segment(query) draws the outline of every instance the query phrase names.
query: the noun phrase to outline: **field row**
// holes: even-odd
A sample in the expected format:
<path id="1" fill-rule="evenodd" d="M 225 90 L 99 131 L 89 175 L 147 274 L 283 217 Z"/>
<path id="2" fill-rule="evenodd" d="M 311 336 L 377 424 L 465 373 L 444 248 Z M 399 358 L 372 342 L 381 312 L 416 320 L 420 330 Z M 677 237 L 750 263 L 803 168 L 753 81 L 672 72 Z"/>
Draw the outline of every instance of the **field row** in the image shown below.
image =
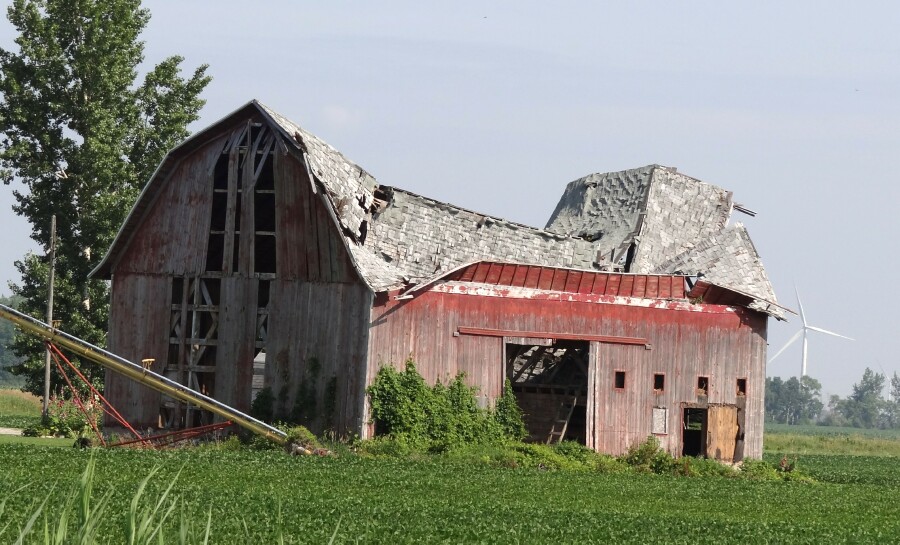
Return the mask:
<path id="1" fill-rule="evenodd" d="M 479 542 L 502 543 L 535 542 L 641 542 L 699 543 L 784 541 L 816 543 L 841 541 L 900 542 L 900 525 L 895 512 L 900 500 L 894 469 L 867 457 L 850 462 L 827 457 L 804 460 L 810 473 L 835 482 L 812 483 L 764 482 L 709 477 L 691 478 L 650 475 L 558 472 L 529 468 L 507 470 L 429 459 L 418 461 L 348 457 L 326 458 L 293 458 L 276 451 L 198 449 L 166 452 L 98 450 L 95 498 L 110 492 L 112 505 L 128 505 L 141 480 L 157 465 L 161 468 L 148 487 L 148 501 L 156 499 L 177 475 L 178 510 L 202 526 L 211 514 L 212 542 L 272 542 L 282 533 L 288 542 L 327 542 L 337 529 L 337 542 Z M 38 501 L 52 492 L 51 513 L 88 463 L 91 452 L 0 444 L 0 491 L 25 490 L 8 498 L 4 519 L 21 526 Z M 114 542 L 122 541 L 125 511 L 103 521 L 102 535 Z M 35 475 L 53 475 L 53 480 L 35 480 Z M 846 472 L 835 470 L 846 463 Z"/>

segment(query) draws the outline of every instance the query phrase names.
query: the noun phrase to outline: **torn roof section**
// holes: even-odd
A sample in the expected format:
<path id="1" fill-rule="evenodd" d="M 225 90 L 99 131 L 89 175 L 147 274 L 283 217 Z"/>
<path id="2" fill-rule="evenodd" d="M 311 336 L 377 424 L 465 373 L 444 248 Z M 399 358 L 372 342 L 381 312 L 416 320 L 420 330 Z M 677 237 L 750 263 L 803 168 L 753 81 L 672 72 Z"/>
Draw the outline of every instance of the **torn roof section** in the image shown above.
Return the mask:
<path id="1" fill-rule="evenodd" d="M 703 281 L 732 289 L 755 299 L 750 307 L 780 318 L 784 315 L 776 303 L 776 298 L 763 265 L 745 227 L 739 222 L 718 232 L 677 256 L 657 265 L 654 272 L 659 273 L 685 274 L 700 277 Z"/>
<path id="2" fill-rule="evenodd" d="M 749 306 L 779 318 L 783 316 L 765 270 L 745 228 L 740 224 L 727 227 L 734 205 L 731 192 L 677 172 L 674 168 L 657 165 L 617 172 L 592 175 L 570 182 L 546 227 L 551 230 L 592 241 L 605 262 L 632 273 L 678 273 L 702 277 L 706 281 L 751 297 L 755 301 Z"/>
<path id="3" fill-rule="evenodd" d="M 592 241 L 604 261 L 614 265 L 622 265 L 630 272 L 651 273 L 660 261 L 676 256 L 696 242 L 724 228 L 728 221 L 732 205 L 730 192 L 676 172 L 673 168 L 650 165 L 645 167 L 617 172 L 590 175 L 568 184 L 547 225 L 548 230 Z"/>
<path id="4" fill-rule="evenodd" d="M 382 187 L 383 206 L 373 214 L 372 223 L 364 243 L 363 248 L 403 272 L 407 282 L 419 282 L 467 263 L 484 260 L 498 260 L 568 268 L 594 269 L 596 253 L 589 242 L 474 212 L 396 188 Z M 397 285 L 372 285 L 375 290 L 388 289 Z"/>

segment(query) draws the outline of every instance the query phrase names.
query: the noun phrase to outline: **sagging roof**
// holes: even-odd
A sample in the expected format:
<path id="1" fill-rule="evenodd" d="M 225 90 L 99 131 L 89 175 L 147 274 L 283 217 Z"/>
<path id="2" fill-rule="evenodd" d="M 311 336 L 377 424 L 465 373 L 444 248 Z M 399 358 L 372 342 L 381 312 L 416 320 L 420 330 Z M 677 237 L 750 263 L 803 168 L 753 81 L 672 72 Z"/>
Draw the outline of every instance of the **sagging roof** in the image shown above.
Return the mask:
<path id="1" fill-rule="evenodd" d="M 420 281 L 468 262 L 488 259 L 503 260 L 550 266 L 589 269 L 593 268 L 597 254 L 589 242 L 471 211 L 393 187 L 381 187 L 381 193 L 385 199 L 383 207 L 373 214 L 370 230 L 362 247 L 403 272 L 408 282 Z M 382 290 L 396 286 L 381 285 Z"/>
<path id="2" fill-rule="evenodd" d="M 390 186 L 379 186 L 374 177 L 322 140 L 255 99 L 169 152 L 143 191 L 108 252 L 92 275 L 106 278 L 181 157 L 202 146 L 239 120 L 251 116 L 262 117 L 282 135 L 282 144 L 305 161 L 316 184 L 323 189 L 360 277 L 375 292 L 411 287 L 475 261 L 505 261 L 547 267 L 654 274 L 675 272 L 702 276 L 704 281 L 753 297 L 753 308 L 780 317 L 775 295 L 744 227 L 726 228 L 733 205 L 730 192 L 681 174 L 672 168 L 653 165 L 625 171 L 587 176 L 569 184 L 544 230 L 454 206 Z"/>

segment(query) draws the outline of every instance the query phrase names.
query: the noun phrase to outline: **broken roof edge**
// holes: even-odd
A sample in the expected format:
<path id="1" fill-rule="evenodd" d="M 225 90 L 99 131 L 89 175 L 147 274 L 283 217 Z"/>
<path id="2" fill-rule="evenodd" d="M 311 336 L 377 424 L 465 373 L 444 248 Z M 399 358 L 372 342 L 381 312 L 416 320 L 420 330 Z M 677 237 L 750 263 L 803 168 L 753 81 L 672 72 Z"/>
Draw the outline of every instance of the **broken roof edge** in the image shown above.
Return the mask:
<path id="1" fill-rule="evenodd" d="M 762 303 L 767 307 L 774 307 L 777 309 L 782 310 L 794 315 L 798 315 L 796 311 L 788 307 L 780 305 L 776 302 L 763 299 L 756 295 L 753 295 L 735 288 L 717 283 L 708 281 L 700 277 L 693 286 L 695 287 L 703 285 L 710 286 L 714 286 L 720 289 L 732 292 L 745 297 L 753 301 Z M 782 322 L 787 320 L 781 313 L 762 309 L 751 309 L 752 310 L 757 310 L 775 318 Z M 688 297 L 694 290 L 693 288 L 687 293 Z"/>

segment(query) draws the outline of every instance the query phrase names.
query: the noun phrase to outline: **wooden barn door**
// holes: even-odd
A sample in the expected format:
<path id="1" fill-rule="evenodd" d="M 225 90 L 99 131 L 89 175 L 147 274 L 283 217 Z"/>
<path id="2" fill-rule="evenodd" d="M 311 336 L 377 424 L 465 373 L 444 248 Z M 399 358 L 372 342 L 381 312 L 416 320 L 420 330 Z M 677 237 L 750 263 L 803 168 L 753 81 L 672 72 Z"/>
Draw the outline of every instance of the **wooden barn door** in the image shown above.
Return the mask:
<path id="1" fill-rule="evenodd" d="M 737 409 L 736 405 L 712 405 L 708 407 L 707 426 L 707 457 L 729 462 L 733 461 L 738 430 Z"/>

